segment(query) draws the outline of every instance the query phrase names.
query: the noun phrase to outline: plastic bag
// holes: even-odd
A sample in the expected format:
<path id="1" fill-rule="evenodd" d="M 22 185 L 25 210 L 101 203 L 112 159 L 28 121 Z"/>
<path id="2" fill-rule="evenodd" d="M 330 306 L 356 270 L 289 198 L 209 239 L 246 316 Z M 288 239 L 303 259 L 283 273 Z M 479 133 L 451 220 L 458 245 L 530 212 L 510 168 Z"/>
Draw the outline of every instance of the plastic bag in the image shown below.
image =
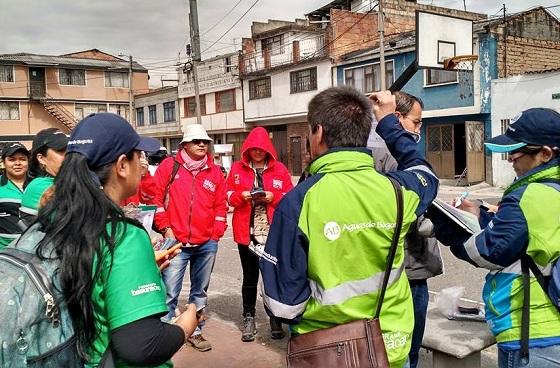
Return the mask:
<path id="1" fill-rule="evenodd" d="M 463 287 L 456 286 L 442 289 L 436 297 L 436 307 L 446 318 L 450 319 L 454 319 L 454 315 L 458 310 L 460 299 L 463 295 L 465 288 Z"/>

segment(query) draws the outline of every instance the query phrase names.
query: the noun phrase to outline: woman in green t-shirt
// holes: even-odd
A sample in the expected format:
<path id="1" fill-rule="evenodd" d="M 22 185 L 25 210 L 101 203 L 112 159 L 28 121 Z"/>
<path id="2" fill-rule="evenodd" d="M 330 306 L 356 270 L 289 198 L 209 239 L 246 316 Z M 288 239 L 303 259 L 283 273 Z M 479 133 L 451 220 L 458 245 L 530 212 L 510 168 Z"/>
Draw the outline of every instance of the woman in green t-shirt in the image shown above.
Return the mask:
<path id="1" fill-rule="evenodd" d="M 52 187 L 55 177 L 59 170 L 65 155 L 68 138 L 64 133 L 55 128 L 47 128 L 38 132 L 33 140 L 29 168 L 27 175 L 27 184 L 22 199 L 19 216 L 25 226 L 29 226 L 35 219 L 39 209 L 45 201 L 44 197 L 47 197 L 47 190 Z"/>
<path id="2" fill-rule="evenodd" d="M 136 192 L 140 177 L 140 151 L 154 151 L 160 147 L 155 139 L 139 137 L 127 121 L 113 113 L 90 114 L 78 124 L 69 138 L 66 156 L 55 180 L 53 197 L 40 212 L 37 219 L 45 236 L 38 246 L 38 254 L 45 256 L 53 249 L 60 259 L 59 279 L 77 335 L 78 353 L 85 359 L 87 367 L 97 367 L 109 345 L 118 367 L 170 365 L 169 360 L 193 332 L 198 323 L 194 303 L 178 317 L 174 325 L 163 322 L 159 318 L 168 312 L 165 297 L 165 291 L 148 234 L 139 223 L 125 217 L 118 203 Z"/>

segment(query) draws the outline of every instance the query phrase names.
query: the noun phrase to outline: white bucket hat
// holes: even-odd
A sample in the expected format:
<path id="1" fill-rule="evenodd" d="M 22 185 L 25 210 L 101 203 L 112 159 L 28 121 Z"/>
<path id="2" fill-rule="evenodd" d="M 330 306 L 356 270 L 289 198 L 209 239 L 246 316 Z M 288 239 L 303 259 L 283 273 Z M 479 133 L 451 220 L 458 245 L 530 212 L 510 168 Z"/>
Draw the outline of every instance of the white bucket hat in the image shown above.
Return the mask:
<path id="1" fill-rule="evenodd" d="M 211 141 L 213 141 L 209 136 L 204 128 L 201 124 L 190 124 L 185 127 L 183 139 L 182 138 L 181 144 L 190 142 L 197 139 Z"/>

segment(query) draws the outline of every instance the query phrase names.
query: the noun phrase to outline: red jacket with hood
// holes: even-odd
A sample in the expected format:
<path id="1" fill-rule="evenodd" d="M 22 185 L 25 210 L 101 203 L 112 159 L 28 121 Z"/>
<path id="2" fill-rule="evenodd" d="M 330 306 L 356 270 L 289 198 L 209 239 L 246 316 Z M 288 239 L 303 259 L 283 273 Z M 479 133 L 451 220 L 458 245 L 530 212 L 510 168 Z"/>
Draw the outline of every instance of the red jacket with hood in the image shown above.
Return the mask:
<path id="1" fill-rule="evenodd" d="M 277 161 L 277 154 L 266 130 L 260 126 L 252 130 L 244 142 L 242 148 L 242 160 L 234 163 L 227 178 L 227 187 L 228 203 L 234 208 L 232 225 L 233 225 L 234 240 L 239 244 L 248 245 L 250 241 L 250 219 L 252 212 L 252 202 L 244 200 L 241 194 L 244 191 L 251 191 L 254 185 L 255 173 L 250 164 L 249 148 L 259 148 L 267 152 L 267 166 L 263 172 L 263 190 L 272 192 L 274 196 L 273 200 L 267 207 L 268 221 L 271 223 L 274 211 L 279 202 L 288 191 L 293 188 L 290 174 L 287 169 L 281 162 Z"/>
<path id="2" fill-rule="evenodd" d="M 200 245 L 211 239 L 217 241 L 223 236 L 227 226 L 226 218 L 227 210 L 225 181 L 219 167 L 213 163 L 212 157 L 209 153 L 206 166 L 195 176 L 185 168 L 180 152 L 174 157 L 168 157 L 159 165 L 153 178 L 156 190 L 153 202 L 158 207 L 154 220 L 156 228 L 160 230 L 170 227 L 178 240 L 185 244 Z M 164 205 L 164 194 L 172 173 L 175 159 L 180 165 L 174 180 L 169 189 L 167 209 Z"/>

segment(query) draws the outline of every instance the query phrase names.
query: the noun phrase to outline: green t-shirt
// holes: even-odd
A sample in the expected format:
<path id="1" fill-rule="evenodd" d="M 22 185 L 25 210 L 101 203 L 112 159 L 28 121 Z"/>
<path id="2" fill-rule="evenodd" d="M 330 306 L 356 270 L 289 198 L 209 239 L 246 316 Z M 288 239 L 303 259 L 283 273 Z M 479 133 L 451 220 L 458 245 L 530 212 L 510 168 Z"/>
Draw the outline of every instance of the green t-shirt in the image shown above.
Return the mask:
<path id="1" fill-rule="evenodd" d="M 27 186 L 23 194 L 21 204 L 20 211 L 26 214 L 37 216 L 40 201 L 45 191 L 54 184 L 54 177 L 39 177 L 32 180 Z"/>
<path id="2" fill-rule="evenodd" d="M 98 330 L 98 336 L 95 340 L 90 354 L 91 358 L 88 367 L 96 367 L 101 359 L 108 345 L 111 330 L 152 315 L 163 315 L 169 311 L 166 302 L 166 291 L 161 278 L 160 272 L 156 264 L 154 252 L 149 238 L 145 230 L 130 224 L 126 224 L 126 233 L 114 248 L 112 267 L 109 251 L 105 248 L 101 275 L 96 281 L 93 288 L 92 297 L 94 305 L 94 313 Z M 125 363 L 117 362 L 117 367 L 129 367 Z M 124 228 L 122 222 L 118 227 L 117 234 Z M 170 361 L 164 367 L 172 367 Z"/>
<path id="3" fill-rule="evenodd" d="M 18 226 L 19 218 L 19 210 L 23 191 L 9 179 L 5 185 L 0 185 L 0 249 L 1 249 L 11 243 L 14 239 L 18 238 L 21 232 L 21 228 Z"/>

